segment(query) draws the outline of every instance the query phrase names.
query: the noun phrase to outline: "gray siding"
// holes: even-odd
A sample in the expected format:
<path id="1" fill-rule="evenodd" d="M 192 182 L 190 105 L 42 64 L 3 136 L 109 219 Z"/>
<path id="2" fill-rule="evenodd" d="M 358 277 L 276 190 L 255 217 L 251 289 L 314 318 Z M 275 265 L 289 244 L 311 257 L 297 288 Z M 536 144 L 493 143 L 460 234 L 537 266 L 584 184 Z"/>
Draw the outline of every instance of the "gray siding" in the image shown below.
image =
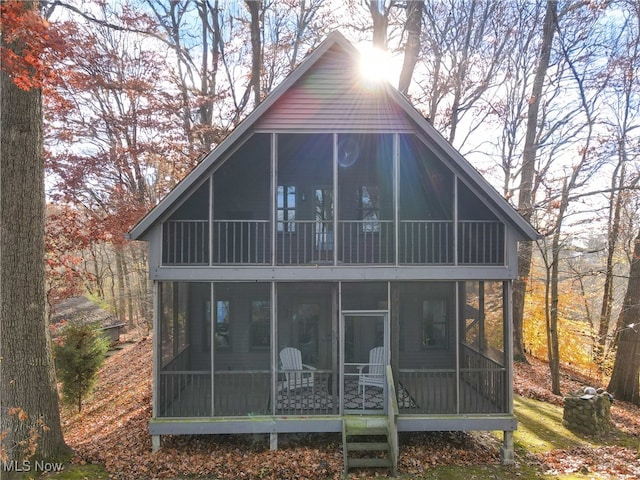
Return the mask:
<path id="1" fill-rule="evenodd" d="M 276 103 L 260 118 L 256 125 L 257 130 L 335 131 L 344 130 L 387 131 L 410 131 L 414 128 L 401 108 L 385 94 L 381 93 L 382 85 L 371 84 L 369 87 L 359 73 L 358 66 L 351 55 L 334 47 L 334 51 L 324 57 L 304 76 L 292 87 L 280 97 Z"/>

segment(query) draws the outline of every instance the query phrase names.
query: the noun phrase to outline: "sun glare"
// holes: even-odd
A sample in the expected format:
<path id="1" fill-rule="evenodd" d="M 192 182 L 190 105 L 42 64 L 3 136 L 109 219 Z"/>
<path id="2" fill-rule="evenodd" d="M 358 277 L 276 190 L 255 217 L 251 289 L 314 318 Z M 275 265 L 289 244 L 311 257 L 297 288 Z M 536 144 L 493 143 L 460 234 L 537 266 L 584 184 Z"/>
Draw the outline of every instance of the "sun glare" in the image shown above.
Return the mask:
<path id="1" fill-rule="evenodd" d="M 362 76 L 366 81 L 374 83 L 383 81 L 392 82 L 395 71 L 393 65 L 392 58 L 388 51 L 372 47 L 361 49 L 360 70 Z"/>

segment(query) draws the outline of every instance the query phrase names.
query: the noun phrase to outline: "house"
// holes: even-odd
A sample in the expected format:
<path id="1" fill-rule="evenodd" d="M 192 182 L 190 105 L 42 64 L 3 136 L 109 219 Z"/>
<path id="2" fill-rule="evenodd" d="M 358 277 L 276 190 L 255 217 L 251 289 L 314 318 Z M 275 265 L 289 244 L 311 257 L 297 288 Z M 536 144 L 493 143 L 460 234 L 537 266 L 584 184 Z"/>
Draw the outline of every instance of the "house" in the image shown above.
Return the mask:
<path id="1" fill-rule="evenodd" d="M 84 296 L 77 296 L 68 298 L 53 306 L 50 323 L 53 328 L 53 336 L 55 337 L 60 327 L 65 322 L 94 324 L 99 325 L 99 329 L 110 342 L 112 345 L 117 343 L 120 339 L 120 334 L 126 323 L 119 322 L 116 316 L 100 307 Z"/>
<path id="2" fill-rule="evenodd" d="M 218 146 L 175 189 L 130 231 L 130 239 L 149 241 L 149 272 L 154 283 L 155 317 L 152 442 L 157 451 L 163 434 L 269 433 L 274 449 L 280 432 L 344 432 L 346 460 L 350 434 L 384 429 L 395 462 L 398 431 L 504 430 L 503 462 L 513 461 L 513 433 L 517 425 L 512 406 L 512 281 L 517 275 L 517 241 L 536 239 L 536 232 L 390 84 L 369 82 L 359 74 L 357 50 L 339 33 L 333 33 Z"/>

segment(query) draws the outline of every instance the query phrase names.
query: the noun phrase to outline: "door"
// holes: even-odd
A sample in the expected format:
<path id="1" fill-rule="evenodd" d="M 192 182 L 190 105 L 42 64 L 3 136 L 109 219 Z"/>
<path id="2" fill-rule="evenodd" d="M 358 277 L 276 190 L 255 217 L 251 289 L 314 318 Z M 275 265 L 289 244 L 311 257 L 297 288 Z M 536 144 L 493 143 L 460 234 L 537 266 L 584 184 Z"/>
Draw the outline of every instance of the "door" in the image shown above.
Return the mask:
<path id="1" fill-rule="evenodd" d="M 365 311 L 361 312 L 343 312 L 341 327 L 341 350 L 342 368 L 341 395 L 343 412 L 349 414 L 381 414 L 385 412 L 387 402 L 386 367 L 389 363 L 389 332 L 388 313 L 379 311 Z"/>

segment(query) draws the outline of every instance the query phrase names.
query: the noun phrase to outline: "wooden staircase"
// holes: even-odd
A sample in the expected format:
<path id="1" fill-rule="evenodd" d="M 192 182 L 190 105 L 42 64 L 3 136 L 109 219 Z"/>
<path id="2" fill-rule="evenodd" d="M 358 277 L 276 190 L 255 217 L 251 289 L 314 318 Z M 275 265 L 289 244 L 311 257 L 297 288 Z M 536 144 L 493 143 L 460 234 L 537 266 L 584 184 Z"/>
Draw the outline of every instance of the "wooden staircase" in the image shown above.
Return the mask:
<path id="1" fill-rule="evenodd" d="M 394 477 L 396 473 L 396 463 L 392 457 L 392 450 L 389 430 L 386 416 L 346 416 L 343 420 L 343 445 L 344 473 L 347 474 L 350 468 L 387 468 Z"/>

